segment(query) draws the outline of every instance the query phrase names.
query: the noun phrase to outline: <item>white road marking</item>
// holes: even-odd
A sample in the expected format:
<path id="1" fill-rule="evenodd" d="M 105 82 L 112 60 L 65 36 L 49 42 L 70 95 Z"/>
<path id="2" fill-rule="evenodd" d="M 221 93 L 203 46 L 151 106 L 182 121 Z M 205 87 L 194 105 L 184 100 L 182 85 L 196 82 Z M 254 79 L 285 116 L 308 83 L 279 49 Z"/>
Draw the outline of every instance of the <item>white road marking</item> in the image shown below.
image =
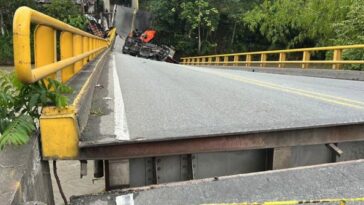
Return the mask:
<path id="1" fill-rule="evenodd" d="M 133 194 L 126 194 L 128 195 L 117 196 L 116 199 L 116 204 L 119 205 L 134 205 L 134 201 Z"/>
<path id="2" fill-rule="evenodd" d="M 115 55 L 113 55 L 112 64 L 113 73 L 114 101 L 114 119 L 115 125 L 114 134 L 116 135 L 116 139 L 119 140 L 130 140 L 129 130 L 128 129 L 126 115 L 125 110 L 124 103 L 120 86 L 118 74 L 116 69 Z"/>

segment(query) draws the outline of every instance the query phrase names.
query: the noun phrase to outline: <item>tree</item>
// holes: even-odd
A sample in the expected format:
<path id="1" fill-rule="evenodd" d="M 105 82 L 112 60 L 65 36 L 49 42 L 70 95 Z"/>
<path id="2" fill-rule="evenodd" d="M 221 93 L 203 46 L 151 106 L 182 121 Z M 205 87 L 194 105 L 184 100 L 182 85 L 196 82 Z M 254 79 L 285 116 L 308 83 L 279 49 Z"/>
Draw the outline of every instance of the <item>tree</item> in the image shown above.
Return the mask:
<path id="1" fill-rule="evenodd" d="M 347 7 L 346 6 L 351 4 L 352 0 L 323 0 L 319 1 L 315 0 L 297 0 L 293 1 L 289 0 L 265 0 L 264 2 L 250 11 L 244 16 L 244 20 L 251 30 L 252 31 L 259 31 L 266 39 L 272 43 L 273 47 L 280 48 L 289 48 L 310 46 L 325 45 L 329 42 L 328 40 L 334 36 L 333 28 L 333 24 L 343 19 L 347 11 Z"/>
<path id="2" fill-rule="evenodd" d="M 80 29 L 85 30 L 88 21 L 87 20 L 82 14 L 81 7 L 77 6 L 74 2 L 73 0 L 52 0 L 50 4 L 45 4 L 43 9 L 44 13 L 52 17 L 60 20 L 71 25 Z"/>
<path id="3" fill-rule="evenodd" d="M 206 0 L 197 0 L 195 1 L 187 2 L 183 2 L 181 5 L 182 10 L 181 15 L 182 19 L 186 20 L 189 31 L 189 37 L 193 37 L 193 33 L 197 30 L 198 46 L 198 53 L 201 54 L 202 40 L 204 34 L 206 39 L 210 33 L 216 30 L 219 22 L 219 13 L 217 9 L 210 6 Z"/>
<path id="4" fill-rule="evenodd" d="M 335 37 L 332 39 L 330 39 L 334 45 L 345 45 L 360 44 L 364 44 L 364 0 L 359 0 L 352 2 L 354 3 L 345 7 L 348 7 L 348 12 L 345 18 L 341 21 L 333 25 Z M 343 54 L 343 58 L 347 60 L 364 60 L 364 51 L 361 49 L 350 50 L 344 50 Z M 346 66 L 344 67 L 346 68 L 358 70 L 364 70 L 364 65 L 350 65 L 350 67 Z"/>

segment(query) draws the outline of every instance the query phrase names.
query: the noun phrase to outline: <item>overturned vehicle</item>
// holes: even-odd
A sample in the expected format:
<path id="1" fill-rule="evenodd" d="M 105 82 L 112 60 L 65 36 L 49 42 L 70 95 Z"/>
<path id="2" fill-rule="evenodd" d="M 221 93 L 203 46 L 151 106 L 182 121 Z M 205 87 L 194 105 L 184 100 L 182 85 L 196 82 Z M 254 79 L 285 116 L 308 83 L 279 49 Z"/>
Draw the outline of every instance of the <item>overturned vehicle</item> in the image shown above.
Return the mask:
<path id="1" fill-rule="evenodd" d="M 155 30 L 146 30 L 145 32 L 141 34 L 137 31 L 135 31 L 130 35 L 126 38 L 122 51 L 124 54 L 128 54 L 134 56 L 136 56 L 159 61 L 164 61 L 168 62 L 175 63 L 174 57 L 175 51 L 173 48 L 163 45 L 160 46 L 155 44 L 149 43 L 155 38 L 156 32 Z"/>

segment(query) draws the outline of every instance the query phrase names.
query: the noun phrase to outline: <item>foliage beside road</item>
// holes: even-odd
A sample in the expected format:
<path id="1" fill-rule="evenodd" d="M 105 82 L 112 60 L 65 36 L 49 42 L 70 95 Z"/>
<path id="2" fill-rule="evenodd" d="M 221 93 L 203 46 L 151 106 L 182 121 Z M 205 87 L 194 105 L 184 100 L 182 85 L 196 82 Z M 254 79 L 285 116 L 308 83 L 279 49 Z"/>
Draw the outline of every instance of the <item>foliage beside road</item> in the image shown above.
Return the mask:
<path id="1" fill-rule="evenodd" d="M 50 4 L 38 4 L 33 0 L 15 0 L 7 1 L 1 0 L 0 3 L 0 64 L 10 65 L 13 64 L 12 25 L 13 21 L 13 17 L 17 8 L 21 6 L 27 6 L 34 9 L 42 12 L 48 15 L 58 19 L 78 28 L 82 29 L 86 29 L 87 19 L 83 16 L 81 11 L 81 7 L 77 5 L 71 0 L 52 0 Z"/>
<path id="2" fill-rule="evenodd" d="M 36 130 L 37 120 L 40 115 L 40 108 L 44 106 L 49 106 L 51 105 L 59 107 L 65 107 L 68 103 L 68 98 L 63 95 L 72 92 L 71 88 L 57 81 L 50 79 L 46 82 L 42 81 L 32 84 L 23 84 L 17 79 L 14 73 L 8 73 L 0 70 L 0 147 L 0 151 L 7 145 L 20 145 L 28 142 L 32 132 Z"/>
<path id="3" fill-rule="evenodd" d="M 364 43 L 364 0 L 294 0 L 228 0 L 224 1 L 218 0 L 173 0 L 169 1 L 153 0 L 141 0 L 140 4 L 143 8 L 152 12 L 155 17 L 154 26 L 160 33 L 162 44 L 175 45 L 177 50 L 184 51 L 180 55 L 210 54 L 279 49 L 336 45 L 359 44 Z M 344 53 L 344 58 L 357 59 L 364 59 L 363 51 L 352 51 Z M 325 54 L 317 57 L 325 58 Z"/>

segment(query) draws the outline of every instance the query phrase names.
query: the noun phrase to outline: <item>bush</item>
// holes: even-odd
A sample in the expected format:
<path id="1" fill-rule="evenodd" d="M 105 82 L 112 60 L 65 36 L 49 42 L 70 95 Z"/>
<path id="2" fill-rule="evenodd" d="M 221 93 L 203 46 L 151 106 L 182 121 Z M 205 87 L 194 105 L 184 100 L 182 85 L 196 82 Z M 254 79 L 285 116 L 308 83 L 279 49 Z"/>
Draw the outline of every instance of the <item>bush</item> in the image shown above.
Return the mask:
<path id="1" fill-rule="evenodd" d="M 43 80 L 33 84 L 22 84 L 16 77 L 14 73 L 7 73 L 3 71 L 0 71 L 0 151 L 7 145 L 21 145 L 27 143 L 31 134 L 35 131 L 36 127 L 35 121 L 39 118 L 40 107 L 45 106 L 54 105 L 60 107 L 66 106 L 68 99 L 62 95 L 72 92 L 71 88 L 62 84 L 57 81 L 49 79 L 47 85 Z"/>

